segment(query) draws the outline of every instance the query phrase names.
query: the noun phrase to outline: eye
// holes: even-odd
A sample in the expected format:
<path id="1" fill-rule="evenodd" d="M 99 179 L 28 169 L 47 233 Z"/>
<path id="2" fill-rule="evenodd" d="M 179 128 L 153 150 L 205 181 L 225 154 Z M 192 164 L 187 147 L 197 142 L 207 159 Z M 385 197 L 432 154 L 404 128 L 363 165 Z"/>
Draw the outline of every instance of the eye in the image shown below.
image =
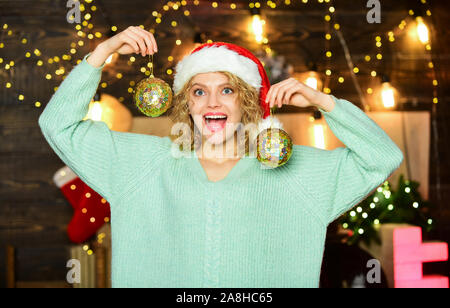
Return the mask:
<path id="1" fill-rule="evenodd" d="M 224 88 L 224 90 L 222 91 L 229 90 L 232 92 L 228 93 L 229 94 L 234 93 L 234 90 L 230 88 Z"/>
<path id="2" fill-rule="evenodd" d="M 197 89 L 195 90 L 194 91 L 194 95 L 198 95 L 197 94 L 198 91 L 203 92 L 203 90 L 201 89 Z"/>

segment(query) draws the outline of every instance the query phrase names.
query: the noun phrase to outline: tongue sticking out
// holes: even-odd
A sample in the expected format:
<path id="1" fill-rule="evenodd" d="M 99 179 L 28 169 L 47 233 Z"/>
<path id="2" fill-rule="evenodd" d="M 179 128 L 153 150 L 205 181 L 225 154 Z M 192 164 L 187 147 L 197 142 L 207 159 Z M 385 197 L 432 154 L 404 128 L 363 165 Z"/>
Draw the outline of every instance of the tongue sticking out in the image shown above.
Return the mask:
<path id="1" fill-rule="evenodd" d="M 214 133 L 215 132 L 221 131 L 225 127 L 226 123 L 226 119 L 209 119 L 211 120 L 206 120 L 206 125 L 208 129 L 209 130 Z"/>

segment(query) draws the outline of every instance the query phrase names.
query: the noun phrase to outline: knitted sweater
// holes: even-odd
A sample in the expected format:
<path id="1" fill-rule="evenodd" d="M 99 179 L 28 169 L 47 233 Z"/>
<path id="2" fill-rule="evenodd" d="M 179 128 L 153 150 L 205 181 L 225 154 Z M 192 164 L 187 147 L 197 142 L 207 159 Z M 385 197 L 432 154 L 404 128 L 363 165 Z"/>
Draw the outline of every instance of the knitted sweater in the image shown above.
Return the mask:
<path id="1" fill-rule="evenodd" d="M 96 68 L 85 61 L 89 54 L 72 70 L 54 94 L 39 118 L 39 125 L 48 143 L 55 152 L 83 181 L 107 200 L 111 208 L 112 252 L 112 287 L 318 287 L 327 228 L 330 223 L 361 201 L 388 178 L 399 166 L 403 159 L 402 152 L 383 130 L 361 110 L 350 102 L 333 97 L 336 105 L 329 113 L 319 108 L 332 132 L 347 146 L 329 150 L 294 144 L 292 156 L 286 165 L 273 169 L 262 168 L 255 157 L 248 156 L 241 158 L 224 179 L 217 182 L 210 182 L 194 150 L 191 156 L 175 155 L 170 138 L 125 132 L 111 131 L 105 123 L 88 120 L 83 120 L 100 81 L 103 66 Z"/>

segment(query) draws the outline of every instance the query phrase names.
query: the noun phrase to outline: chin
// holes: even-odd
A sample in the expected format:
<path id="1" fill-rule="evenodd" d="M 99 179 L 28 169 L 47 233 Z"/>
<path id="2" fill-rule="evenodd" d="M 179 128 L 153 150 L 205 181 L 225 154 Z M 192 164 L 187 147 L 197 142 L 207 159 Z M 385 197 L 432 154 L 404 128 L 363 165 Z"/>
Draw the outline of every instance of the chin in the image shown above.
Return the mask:
<path id="1" fill-rule="evenodd" d="M 228 139 L 231 139 L 230 142 L 232 139 L 232 136 L 234 135 L 228 136 L 223 136 L 225 135 L 221 132 L 218 132 L 211 135 L 206 135 L 204 136 L 207 143 L 216 145 L 225 144 Z"/>

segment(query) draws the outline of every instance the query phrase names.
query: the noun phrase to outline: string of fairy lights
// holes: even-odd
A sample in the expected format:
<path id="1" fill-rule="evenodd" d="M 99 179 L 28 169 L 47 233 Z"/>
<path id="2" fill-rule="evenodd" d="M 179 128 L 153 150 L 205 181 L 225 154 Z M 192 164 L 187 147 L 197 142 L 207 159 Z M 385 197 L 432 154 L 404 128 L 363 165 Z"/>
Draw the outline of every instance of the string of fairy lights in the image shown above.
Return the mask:
<path id="1" fill-rule="evenodd" d="M 380 75 L 379 67 L 384 59 L 382 49 L 385 43 L 395 44 L 397 41 L 396 37 L 403 35 L 408 25 L 407 18 L 404 18 L 396 28 L 384 33 L 375 34 L 374 40 L 375 44 L 376 55 L 372 57 L 371 55 L 366 55 L 364 59 L 367 64 L 372 63 L 372 68 L 370 70 L 371 77 L 375 78 L 380 77 L 382 80 L 382 88 L 386 87 L 386 96 L 382 98 L 384 105 L 384 107 L 389 108 L 394 106 L 394 96 L 395 90 L 389 81 L 391 76 L 386 76 L 387 73 L 382 71 Z M 429 37 L 429 30 L 424 21 L 422 14 L 414 11 L 414 9 L 409 9 L 407 17 L 413 18 L 413 19 L 410 31 L 417 32 L 417 38 L 423 45 L 427 53 L 427 68 L 431 70 L 433 90 L 432 99 L 432 103 L 436 105 L 439 101 L 438 96 L 438 83 L 437 76 L 431 53 L 432 49 L 431 43 Z M 370 86 L 366 89 L 367 95 L 375 95 L 375 90 Z M 428 6 L 424 11 L 426 16 L 429 17 L 433 14 Z M 421 5 L 429 5 L 427 0 L 420 0 Z M 359 72 L 358 67 L 355 67 L 355 73 Z"/>
<path id="2" fill-rule="evenodd" d="M 93 4 L 94 0 L 84 0 L 85 3 L 80 3 L 80 10 L 83 14 L 83 23 L 74 25 L 79 40 L 76 42 L 71 42 L 67 52 L 59 56 L 47 57 L 43 56 L 39 48 L 34 48 L 34 51 L 28 50 L 24 53 L 25 59 L 34 60 L 37 67 L 43 67 L 46 61 L 49 65 L 46 66 L 47 70 L 44 74 L 45 79 L 50 81 L 55 79 L 55 77 L 59 77 L 63 80 L 66 76 L 67 70 L 62 62 L 70 64 L 73 57 L 77 52 L 79 47 L 87 45 L 86 39 L 91 40 L 95 38 L 102 38 L 104 34 L 92 31 L 95 26 L 90 21 L 98 8 Z M 326 14 L 324 17 L 326 24 L 327 30 L 325 34 L 326 50 L 325 55 L 327 63 L 327 67 L 324 73 L 326 77 L 323 90 L 326 93 L 331 93 L 330 84 L 333 72 L 332 67 L 331 69 L 333 53 L 330 47 L 330 42 L 333 37 L 331 30 L 340 31 L 340 27 L 339 23 L 333 21 L 336 10 L 335 6 L 331 5 L 331 0 L 317 0 L 318 3 L 323 3 L 328 4 Z M 156 27 L 149 29 L 150 32 L 155 33 L 155 28 L 163 22 L 164 14 L 170 11 L 178 11 L 183 9 L 183 14 L 188 17 L 191 13 L 186 7 L 189 1 L 179 1 L 175 2 L 169 1 L 159 11 L 155 10 L 152 13 Z M 431 58 L 431 44 L 426 42 L 425 46 L 430 58 L 428 66 L 433 76 L 433 104 L 439 103 L 437 86 L 438 88 L 439 83 L 436 77 L 435 65 Z M 364 60 L 368 63 L 375 59 L 379 61 L 383 60 L 383 55 L 381 51 L 383 35 L 376 35 L 375 40 L 375 45 L 378 51 L 374 57 L 367 55 Z M 0 64 L 4 63 L 4 71 L 12 70 L 17 61 L 0 58 Z M 215 1 L 210 3 L 213 9 L 223 6 L 228 6 L 233 10 L 239 7 L 234 3 L 220 3 Z M 139 70 L 146 76 L 150 76 L 150 62 L 147 65 L 141 66 Z M 277 3 L 268 0 L 266 3 L 268 9 L 273 9 L 277 8 Z M 394 31 L 389 31 L 387 34 L 389 42 L 395 42 L 395 36 Z M 14 32 L 9 28 L 8 24 L 4 24 L 2 29 L 7 32 L 7 36 L 11 36 Z M 249 8 L 261 8 L 262 4 L 259 2 L 249 2 Z M 136 57 L 131 56 L 127 62 L 128 66 L 137 63 Z M 17 97 L 19 101 L 23 101 L 26 97 L 19 89 Z M 130 81 L 128 92 L 132 93 L 136 81 Z M 4 84 L 7 89 L 13 88 L 13 83 L 11 79 Z M 338 75 L 337 78 L 338 84 L 343 84 L 345 80 L 344 76 Z M 177 36 L 175 43 L 176 47 L 182 45 L 182 38 Z M 374 78 L 379 76 L 377 69 L 372 69 L 370 75 Z M 266 45 L 266 51 L 270 51 L 268 39 L 264 37 L 263 45 Z M 179 22 L 172 20 L 170 23 L 171 27 L 175 28 L 179 26 Z M 403 19 L 398 28 L 404 30 L 407 24 Z M 21 44 L 30 46 L 27 38 L 21 38 Z M 369 86 L 366 90 L 368 95 L 374 94 L 374 89 Z M 174 56 L 168 56 L 167 60 L 169 64 L 174 64 Z M 171 67 L 164 72 L 169 76 L 173 74 L 173 68 Z M 360 68 L 356 65 L 352 70 L 356 74 L 360 73 Z M 108 86 L 108 82 L 104 81 L 99 86 L 104 89 Z M 110 32 L 114 33 L 118 31 L 118 27 L 113 25 Z M 289 6 L 293 3 L 289 0 L 285 0 L 284 5 Z M 6 47 L 5 42 L 0 42 L 0 50 Z M 123 78 L 122 73 L 117 73 L 115 78 L 119 79 Z M 197 7 L 201 2 L 197 0 L 191 2 Z M 415 12 L 411 9 L 408 13 L 410 16 L 414 16 Z M 431 17 L 431 11 L 427 8 L 426 15 Z M 309 0 L 300 0 L 301 3 L 306 4 L 310 2 Z M 59 66 L 54 72 L 50 71 L 53 66 Z M 419 0 L 423 4 L 428 4 L 426 0 Z M 40 107 L 42 103 L 36 102 L 36 107 Z M 421 22 L 423 28 L 423 18 L 420 16 Z M 76 64 L 80 63 L 81 59 L 77 59 Z M 206 42 L 213 42 L 209 38 Z M 119 100 L 124 101 L 123 96 Z M 139 26 L 145 29 L 144 25 Z M 54 87 L 55 92 L 58 87 Z"/>
<path id="3" fill-rule="evenodd" d="M 410 8 L 408 15 L 415 18 L 416 25 L 412 25 L 417 33 L 418 38 L 424 46 L 428 56 L 428 67 L 432 72 L 433 98 L 433 111 L 438 103 L 438 87 L 439 83 L 437 77 L 435 66 L 432 60 L 432 48 L 429 36 L 429 31 L 425 23 L 422 15 Z M 364 225 L 369 228 L 380 224 L 380 220 L 375 216 L 371 215 L 360 206 L 349 212 L 349 220 L 346 222 L 342 223 L 342 227 L 349 230 L 354 233 L 353 238 L 364 235 L 365 231 Z M 379 66 L 384 59 L 382 49 L 384 43 L 383 38 L 387 38 L 388 43 L 392 43 L 396 42 L 396 35 L 394 29 L 387 32 L 386 35 L 380 34 L 375 34 L 374 40 L 375 44 L 375 56 L 366 55 L 364 61 L 369 64 L 372 62 L 373 66 L 370 70 L 370 76 L 374 78 L 380 76 L 375 66 Z M 388 211 L 395 211 L 394 202 L 390 203 L 391 193 L 389 182 L 385 181 L 377 190 L 378 194 L 374 196 L 370 203 L 370 210 L 373 210 L 381 202 L 380 195 L 390 204 L 386 207 Z M 408 25 L 404 18 L 398 26 L 397 36 L 401 35 Z M 406 195 L 411 193 L 410 183 L 407 179 L 403 188 Z M 422 205 L 418 202 L 413 198 L 411 198 L 411 208 L 418 209 Z M 356 64 L 353 69 L 353 74 L 358 74 L 362 71 Z M 374 95 L 374 89 L 369 86 L 366 91 L 368 95 Z M 427 17 L 432 15 L 431 9 L 429 7 L 424 11 Z M 389 83 L 389 78 L 386 80 L 382 80 L 383 84 L 388 84 L 388 90 L 393 87 Z M 429 217 L 425 221 L 430 227 L 433 223 L 433 219 Z M 393 107 L 394 104 L 385 103 L 385 97 L 382 97 L 385 107 Z M 357 221 L 360 223 L 350 226 L 348 221 Z M 336 22 L 334 30 L 339 31 L 339 26 Z M 428 4 L 426 0 L 419 0 L 424 5 Z M 326 15 L 326 21 L 331 22 L 329 15 Z M 343 77 L 338 77 L 341 84 L 344 80 Z M 393 96 L 388 96 L 386 100 L 393 100 Z M 365 220 L 371 220 L 370 222 L 362 223 Z M 331 75 L 330 71 L 325 75 Z M 381 74 L 382 79 L 386 78 Z"/>
<path id="4" fill-rule="evenodd" d="M 324 84 L 323 91 L 327 94 L 331 94 L 331 90 L 330 86 L 332 73 L 332 66 L 331 68 L 332 63 L 331 59 L 333 54 L 331 50 L 332 28 L 331 24 L 332 20 L 332 16 L 335 12 L 335 8 L 333 6 L 329 6 L 325 13 L 324 17 L 325 23 L 325 57 L 326 65 L 325 76 L 326 76 Z"/>
<path id="5" fill-rule="evenodd" d="M 40 48 L 31 46 L 30 39 L 25 36 L 20 37 L 19 42 L 12 42 L 9 38 L 13 36 L 14 29 L 6 23 L 1 26 L 0 51 L 8 49 L 9 44 L 19 44 L 24 47 L 23 52 L 14 59 L 8 59 L 0 57 L 1 76 L 6 76 L 6 81 L 0 84 L 14 95 L 20 103 L 31 101 L 23 90 L 15 87 L 12 72 L 18 63 L 26 62 L 37 67 L 36 71 L 46 80 L 53 83 L 63 81 L 72 66 L 81 62 L 80 56 L 80 49 L 90 46 L 96 40 L 118 33 L 119 29 L 118 25 L 108 25 L 109 34 L 97 31 L 93 22 L 99 9 L 94 0 L 80 0 L 81 24 L 74 24 L 74 36 L 64 53 L 52 56 L 45 55 Z M 161 5 L 160 9 L 152 11 L 150 19 L 140 27 L 153 33 L 157 33 L 157 28 L 162 25 L 167 26 L 176 34 L 174 40 L 172 53 L 183 45 L 185 38 L 181 37 L 179 28 L 185 18 L 189 18 L 192 10 L 206 2 L 210 4 L 212 9 L 243 10 L 241 9 L 274 10 L 283 6 L 299 5 L 306 6 L 314 2 L 324 5 L 324 52 L 323 59 L 325 63 L 322 73 L 324 78 L 322 91 L 330 95 L 335 80 L 337 86 L 344 84 L 346 80 L 342 73 L 333 67 L 335 52 L 331 48 L 332 42 L 336 37 L 335 33 L 341 31 L 341 27 L 336 18 L 338 11 L 332 0 L 308 0 L 260 1 L 249 1 L 248 4 L 213 1 L 168 1 Z M 395 44 L 397 37 L 403 35 L 409 23 L 417 29 L 419 39 L 423 44 L 428 57 L 427 67 L 430 71 L 433 85 L 432 102 L 434 106 L 438 103 L 439 83 L 437 79 L 436 66 L 432 59 L 432 47 L 427 26 L 426 19 L 432 15 L 428 0 L 417 0 L 423 7 L 424 14 L 419 14 L 413 9 L 408 10 L 406 18 L 402 20 L 396 28 L 384 33 L 374 34 L 374 47 L 364 58 L 361 63 L 354 65 L 352 73 L 358 76 L 369 75 L 374 79 L 382 77 L 385 72 L 379 72 L 383 58 L 383 44 Z M 263 27 L 269 25 L 258 13 L 253 14 L 253 30 L 256 40 L 268 55 L 272 52 L 269 40 L 265 35 Z M 138 59 L 134 56 L 127 56 L 126 62 L 128 66 L 139 66 L 139 71 L 145 76 L 150 76 L 152 63 L 147 63 L 145 59 Z M 164 72 L 168 78 L 174 73 L 175 58 L 171 53 L 164 64 Z M 100 88 L 105 89 L 112 83 L 123 78 L 123 73 L 117 72 L 112 80 L 101 80 Z M 131 94 L 137 80 L 130 80 L 125 91 Z M 376 91 L 371 85 L 364 90 L 368 96 L 374 95 Z M 118 55 L 113 55 L 107 61 L 108 66 L 117 60 Z M 388 186 L 384 185 L 381 192 L 389 194 Z M 43 106 L 40 101 L 33 101 L 36 108 Z M 165 22 L 171 16 L 181 16 L 177 20 L 173 19 Z M 205 38 L 203 42 L 213 42 L 213 38 Z M 126 99 L 122 95 L 118 100 L 122 102 Z M 56 85 L 52 90 L 57 91 Z M 4 42 L 7 37 L 9 43 Z M 354 214 L 359 215 L 357 210 Z"/>

